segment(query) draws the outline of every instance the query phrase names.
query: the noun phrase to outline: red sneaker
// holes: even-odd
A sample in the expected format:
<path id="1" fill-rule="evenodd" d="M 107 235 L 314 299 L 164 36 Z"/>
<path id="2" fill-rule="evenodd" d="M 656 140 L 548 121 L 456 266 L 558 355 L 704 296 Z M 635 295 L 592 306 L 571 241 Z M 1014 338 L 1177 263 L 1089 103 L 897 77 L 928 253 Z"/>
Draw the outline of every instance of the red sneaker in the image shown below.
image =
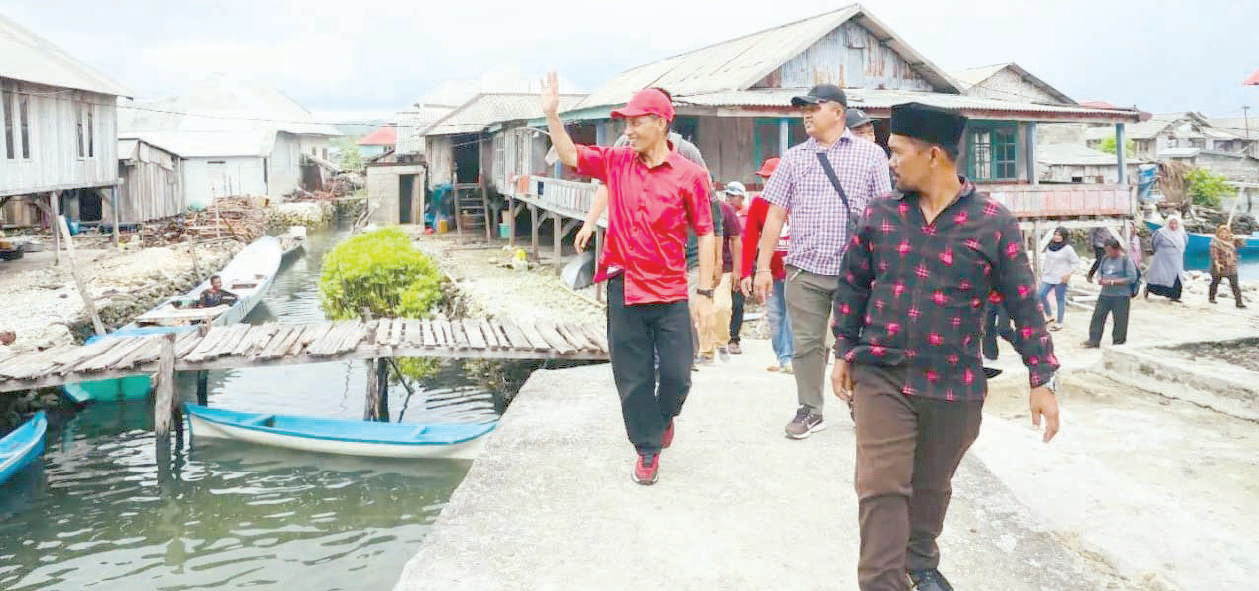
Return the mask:
<path id="1" fill-rule="evenodd" d="M 659 454 L 639 454 L 638 458 L 635 464 L 632 476 L 635 482 L 642 485 L 652 485 L 658 480 Z"/>
<path id="2" fill-rule="evenodd" d="M 662 449 L 666 449 L 670 447 L 674 437 L 674 423 L 671 418 L 665 429 L 662 436 L 661 445 Z"/>

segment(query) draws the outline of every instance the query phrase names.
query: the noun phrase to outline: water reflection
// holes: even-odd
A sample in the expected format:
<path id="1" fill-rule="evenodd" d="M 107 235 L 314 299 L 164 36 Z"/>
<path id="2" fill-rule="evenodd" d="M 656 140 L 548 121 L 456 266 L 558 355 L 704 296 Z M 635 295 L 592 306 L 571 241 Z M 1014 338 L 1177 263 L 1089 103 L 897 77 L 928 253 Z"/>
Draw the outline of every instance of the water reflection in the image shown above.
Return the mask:
<path id="1" fill-rule="evenodd" d="M 322 456 L 227 442 L 194 442 L 176 449 L 159 469 L 150 406 L 144 401 L 91 405 L 72 418 L 52 417 L 44 462 L 0 486 L 0 589 L 18 591 L 50 590 L 215 589 L 249 588 L 308 591 L 391 588 L 431 522 L 467 470 L 461 461 L 406 461 Z M 209 404 L 235 410 L 355 418 L 362 417 L 367 369 L 362 361 L 209 372 Z M 459 364 L 450 364 L 422 384 L 408 403 L 403 387 L 391 387 L 389 404 L 393 421 L 407 403 L 406 422 L 445 421 L 479 422 L 496 419 L 496 399 L 473 384 Z M 347 233 L 311 233 L 303 257 L 285 263 L 272 288 L 246 322 L 321 322 L 317 283 L 322 256 Z M 189 373 L 178 378 L 177 394 L 186 401 L 195 400 L 195 377 Z"/>

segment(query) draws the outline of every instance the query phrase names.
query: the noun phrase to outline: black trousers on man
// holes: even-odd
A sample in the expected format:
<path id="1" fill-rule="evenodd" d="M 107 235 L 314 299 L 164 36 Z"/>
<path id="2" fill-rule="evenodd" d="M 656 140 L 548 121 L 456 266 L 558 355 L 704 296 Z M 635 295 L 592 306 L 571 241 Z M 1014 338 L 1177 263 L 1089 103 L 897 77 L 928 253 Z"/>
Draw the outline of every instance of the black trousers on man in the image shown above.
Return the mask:
<path id="1" fill-rule="evenodd" d="M 1103 295 L 1098 298 L 1090 324 L 1089 333 L 1089 343 L 1096 345 L 1100 343 L 1104 330 L 1107 315 L 1113 315 L 1114 323 L 1112 330 L 1112 340 L 1114 345 L 1120 345 L 1126 343 L 1131 298 L 1127 295 L 1113 296 Z"/>
<path id="2" fill-rule="evenodd" d="M 732 293 L 732 313 L 730 327 L 730 343 L 740 343 L 740 333 L 743 322 L 746 297 L 737 286 L 735 281 Z"/>
<path id="3" fill-rule="evenodd" d="M 694 354 L 689 306 L 686 300 L 669 303 L 626 305 L 624 297 L 624 280 L 621 275 L 608 280 L 608 338 L 614 379 L 621 401 L 623 417 L 628 437 L 639 453 L 660 453 L 661 439 L 668 422 L 681 411 L 691 385 L 691 366 Z"/>

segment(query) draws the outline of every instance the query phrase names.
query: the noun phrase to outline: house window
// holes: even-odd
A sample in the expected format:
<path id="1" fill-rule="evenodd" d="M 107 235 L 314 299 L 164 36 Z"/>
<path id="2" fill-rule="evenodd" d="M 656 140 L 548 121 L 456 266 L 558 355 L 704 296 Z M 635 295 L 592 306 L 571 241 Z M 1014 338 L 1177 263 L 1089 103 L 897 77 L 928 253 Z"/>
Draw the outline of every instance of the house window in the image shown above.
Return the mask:
<path id="1" fill-rule="evenodd" d="M 974 180 L 982 181 L 1001 180 L 1012 180 L 1018 178 L 1017 163 L 1017 126 L 1012 124 L 971 124 L 967 136 L 968 174 Z"/>
<path id="2" fill-rule="evenodd" d="M 81 103 L 76 110 L 76 135 L 77 155 L 81 160 L 85 155 L 85 150 L 84 109 Z"/>
<path id="3" fill-rule="evenodd" d="M 89 158 L 94 158 L 94 117 L 93 108 L 89 103 L 86 107 L 87 137 L 87 150 Z"/>
<path id="4" fill-rule="evenodd" d="M 14 123 L 14 99 L 13 92 L 9 90 L 0 91 L 0 110 L 3 114 L 5 157 L 10 160 L 15 158 Z"/>
<path id="5" fill-rule="evenodd" d="M 30 159 L 31 155 L 30 138 L 29 95 L 21 94 L 18 97 L 18 109 L 21 137 L 22 159 Z"/>

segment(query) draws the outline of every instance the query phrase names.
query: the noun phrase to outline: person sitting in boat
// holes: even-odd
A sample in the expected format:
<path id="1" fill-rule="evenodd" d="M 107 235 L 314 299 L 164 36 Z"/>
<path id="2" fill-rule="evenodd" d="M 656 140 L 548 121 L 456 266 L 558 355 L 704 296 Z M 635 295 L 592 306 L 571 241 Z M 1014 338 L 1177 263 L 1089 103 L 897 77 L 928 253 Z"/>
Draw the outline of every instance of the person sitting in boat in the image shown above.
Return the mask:
<path id="1" fill-rule="evenodd" d="M 209 308 L 221 305 L 232 305 L 238 300 L 238 296 L 226 290 L 222 289 L 222 281 L 220 276 L 215 275 L 210 278 L 210 287 L 202 292 L 199 301 L 198 306 L 202 308 Z"/>

